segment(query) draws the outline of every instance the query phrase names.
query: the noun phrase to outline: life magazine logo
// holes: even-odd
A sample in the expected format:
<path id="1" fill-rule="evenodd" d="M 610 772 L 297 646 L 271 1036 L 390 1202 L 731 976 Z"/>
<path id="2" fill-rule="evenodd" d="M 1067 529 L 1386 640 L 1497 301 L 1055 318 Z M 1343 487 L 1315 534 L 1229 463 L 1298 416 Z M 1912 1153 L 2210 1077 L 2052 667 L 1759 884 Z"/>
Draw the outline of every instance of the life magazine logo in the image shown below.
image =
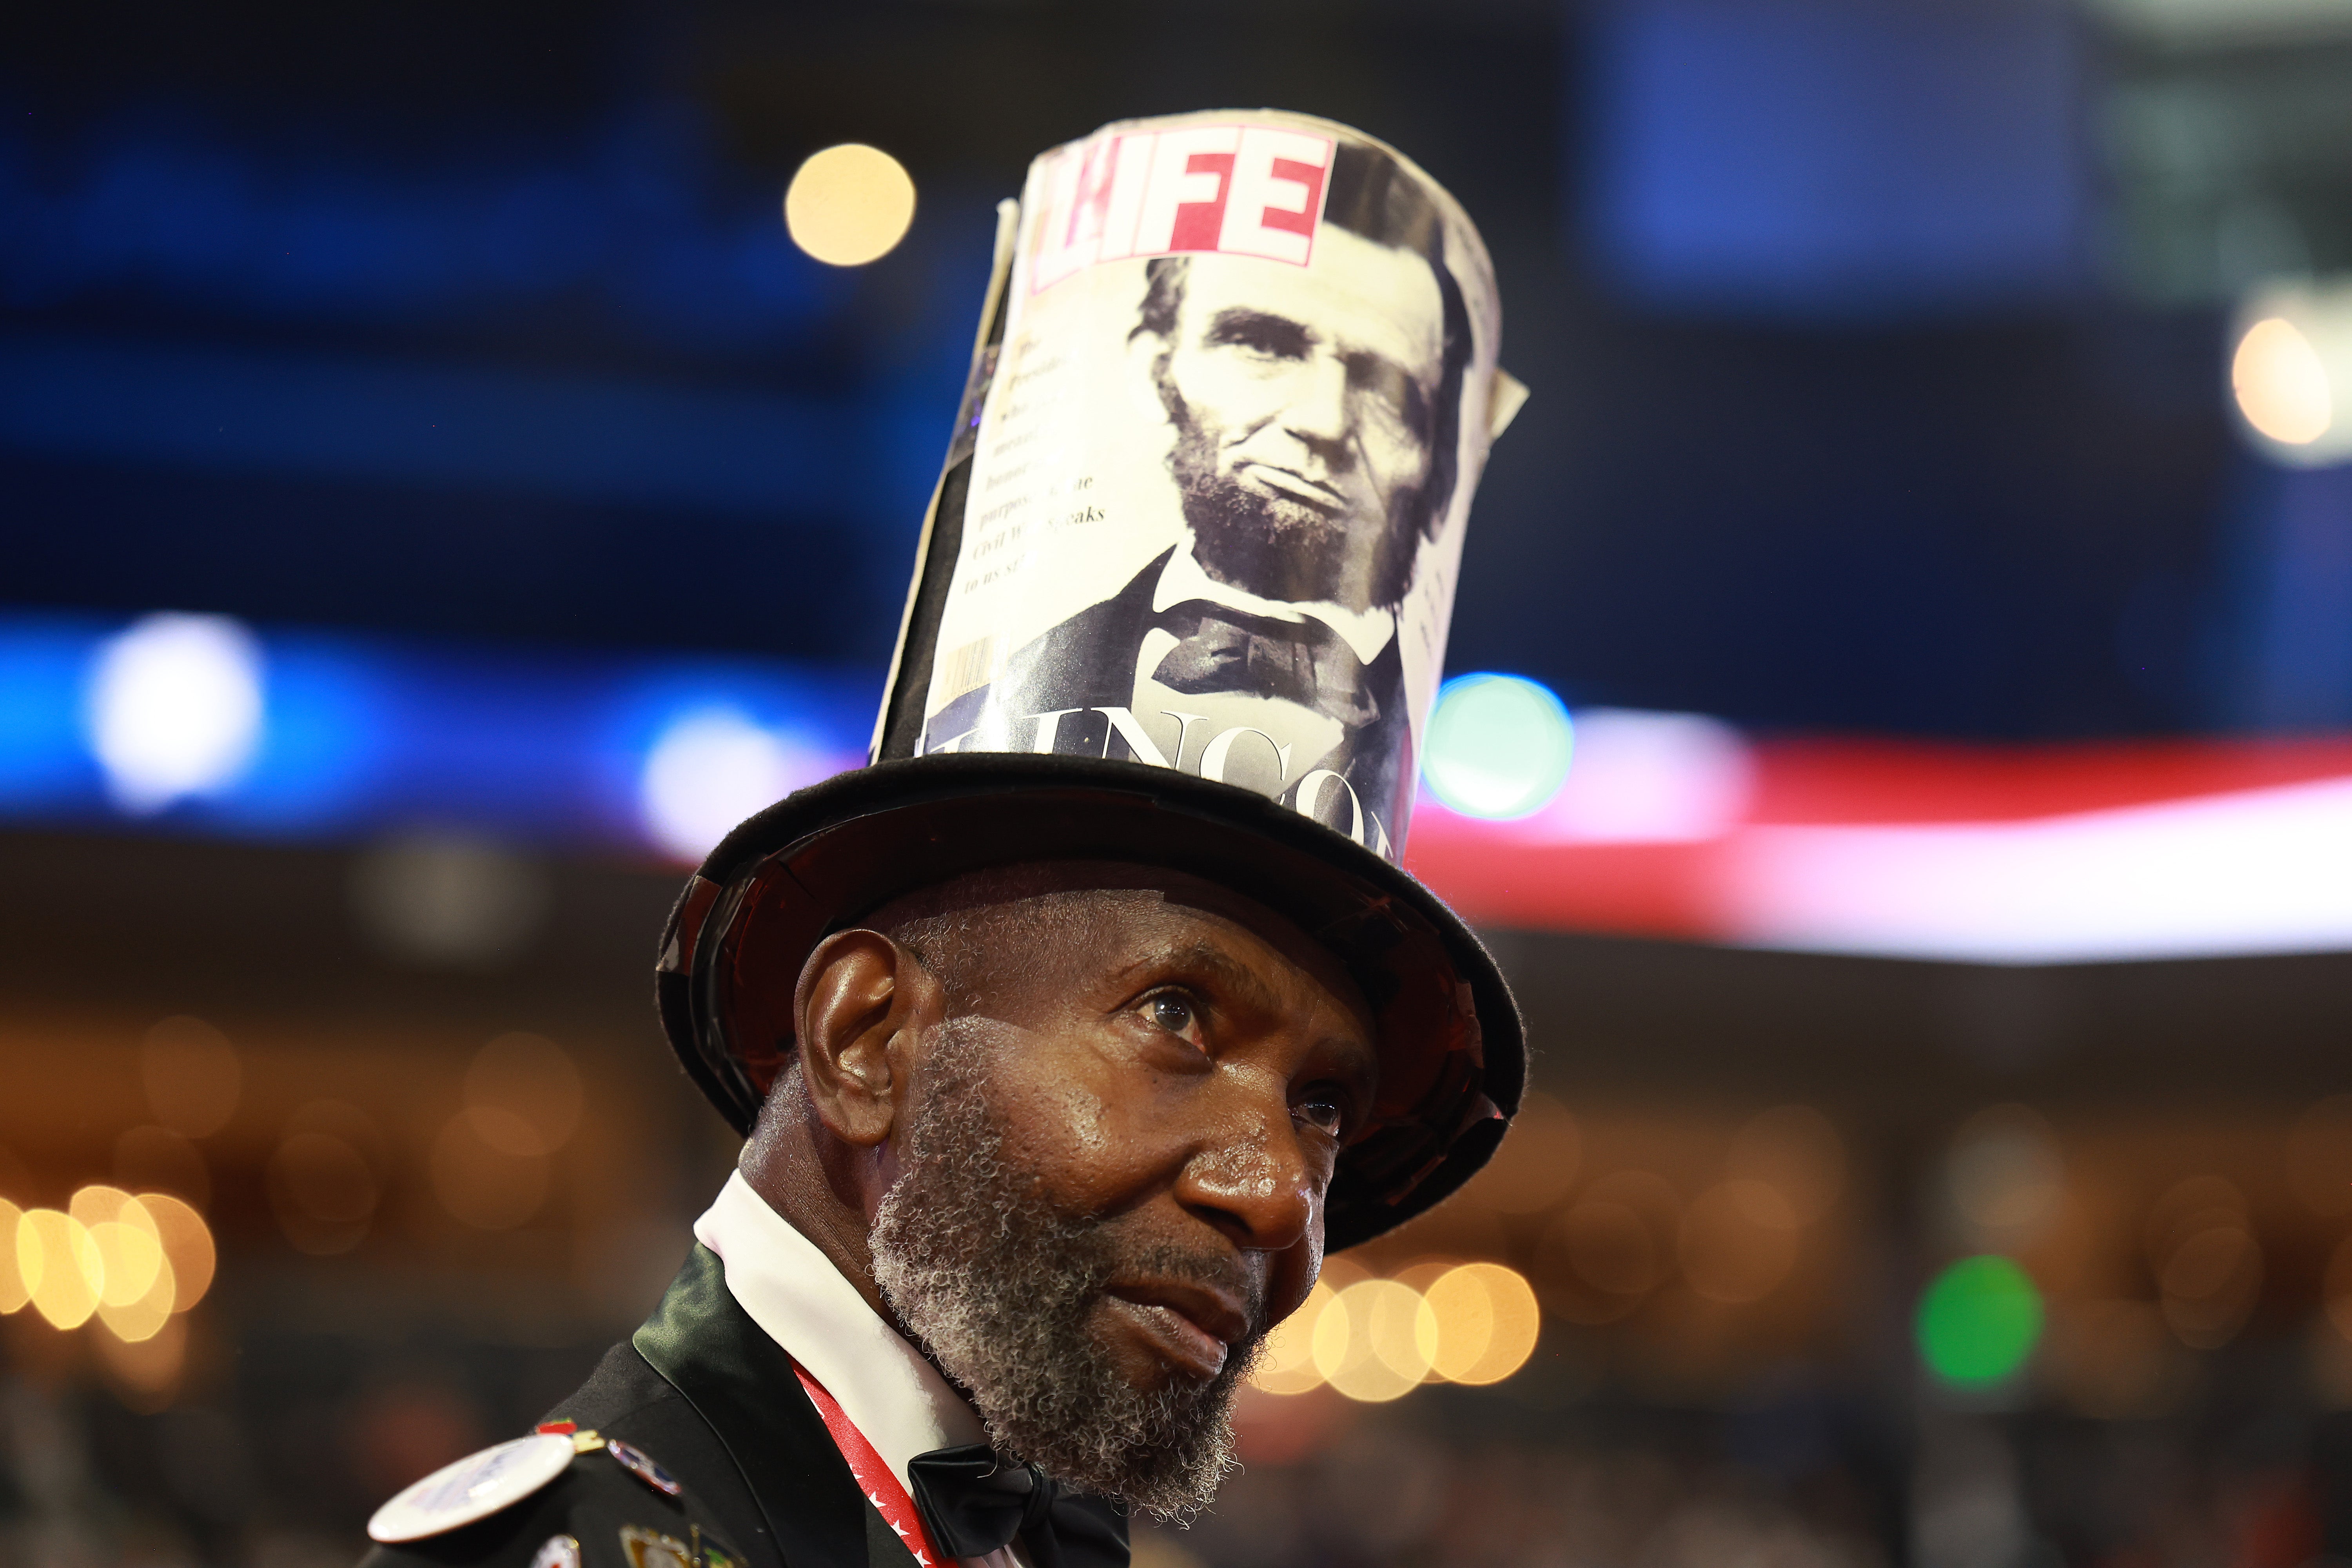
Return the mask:
<path id="1" fill-rule="evenodd" d="M 1098 262 L 1186 253 L 1247 256 L 1306 266 L 1312 258 L 1336 145 L 1331 138 L 1269 125 L 1234 123 L 1187 126 L 1161 131 L 1106 132 L 1050 156 L 1045 210 L 1037 225 L 1028 279 L 1033 294 Z"/>

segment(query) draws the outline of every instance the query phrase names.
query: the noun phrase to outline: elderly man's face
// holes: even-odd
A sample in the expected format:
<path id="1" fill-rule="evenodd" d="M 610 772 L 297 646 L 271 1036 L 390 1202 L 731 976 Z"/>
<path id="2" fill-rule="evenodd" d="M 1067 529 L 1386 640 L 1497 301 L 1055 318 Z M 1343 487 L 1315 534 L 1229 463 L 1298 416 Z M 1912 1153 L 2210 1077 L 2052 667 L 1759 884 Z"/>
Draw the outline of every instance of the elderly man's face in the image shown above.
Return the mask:
<path id="1" fill-rule="evenodd" d="M 1395 587 L 1367 579 L 1382 534 L 1413 528 L 1431 464 L 1431 439 L 1443 372 L 1444 311 L 1436 279 L 1426 260 L 1327 224 L 1319 232 L 1312 268 L 1206 258 L 1190 264 L 1174 334 L 1157 370 L 1160 394 L 1179 430 L 1172 463 L 1205 567 L 1223 579 L 1271 597 L 1371 602 Z"/>
<path id="2" fill-rule="evenodd" d="M 1341 1143 L 1368 1115 L 1376 1077 L 1368 1016 L 1351 984 L 1300 936 L 1230 898 L 1150 890 L 1046 896 L 1016 903 L 965 1011 L 932 1029 L 911 1083 L 900 1176 L 877 1214 L 872 1237 L 877 1279 L 899 1316 L 973 1398 L 998 1444 L 1076 1484 L 1120 1493 L 1139 1506 L 1177 1510 L 1202 1501 L 1225 1467 L 1229 1400 L 1262 1334 L 1302 1301 L 1320 1267 L 1325 1198 Z"/>

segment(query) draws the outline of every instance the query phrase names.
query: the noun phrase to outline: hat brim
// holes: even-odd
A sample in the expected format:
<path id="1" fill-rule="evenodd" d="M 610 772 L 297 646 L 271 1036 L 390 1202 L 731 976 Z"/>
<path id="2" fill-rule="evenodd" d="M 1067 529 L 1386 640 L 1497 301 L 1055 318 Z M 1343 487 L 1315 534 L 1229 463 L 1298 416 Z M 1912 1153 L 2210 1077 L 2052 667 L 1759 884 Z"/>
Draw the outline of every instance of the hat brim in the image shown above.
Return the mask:
<path id="1" fill-rule="evenodd" d="M 748 1134 L 768 1088 L 793 1052 L 793 994 L 806 956 L 822 940 L 902 894 L 971 872 L 1026 861 L 1087 859 L 1166 867 L 1205 879 L 1276 911 L 1328 949 L 1355 979 L 1374 1011 L 1382 1075 L 1373 1116 L 1342 1152 L 1327 1209 L 1326 1247 L 1337 1251 L 1390 1230 L 1453 1193 L 1489 1159 L 1524 1092 L 1526 1051 L 1522 1020 L 1499 968 L 1469 928 L 1413 877 L 1331 830 L 1254 792 L 1141 763 L 1044 755 L 975 752 L 882 762 L 801 790 L 742 823 L 712 851 L 674 907 L 662 943 L 656 997 L 665 1029 L 686 1070 L 737 1131 Z"/>

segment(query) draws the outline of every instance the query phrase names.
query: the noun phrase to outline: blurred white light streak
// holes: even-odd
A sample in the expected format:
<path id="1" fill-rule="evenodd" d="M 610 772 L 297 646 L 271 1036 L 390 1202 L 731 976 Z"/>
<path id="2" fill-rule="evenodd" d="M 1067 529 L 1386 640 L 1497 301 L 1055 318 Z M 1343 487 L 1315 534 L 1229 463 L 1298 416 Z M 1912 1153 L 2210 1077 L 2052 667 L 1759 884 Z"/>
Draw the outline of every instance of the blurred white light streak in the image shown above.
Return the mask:
<path id="1" fill-rule="evenodd" d="M 218 792 L 236 781 L 251 759 L 261 735 L 264 715 L 263 665 L 259 644 L 243 626 L 228 617 L 165 613 L 146 616 L 102 646 L 92 665 L 86 698 L 86 721 L 92 751 L 103 770 L 110 795 L 122 809 L 135 815 L 151 815 L 185 797 Z"/>
<path id="2" fill-rule="evenodd" d="M 1575 763 L 1557 797 L 1519 825 L 1519 834 L 1529 841 L 1551 843 L 1675 843 L 1711 840 L 1735 828 L 1745 816 L 1753 793 L 1755 769 L 1748 749 L 1736 729 L 1719 721 L 1696 714 L 1585 708 L 1575 715 Z"/>
<path id="3" fill-rule="evenodd" d="M 1773 948 L 1995 963 L 2062 963 L 2352 949 L 2352 777 L 2011 823 L 1748 826 L 1727 844 L 1722 916 L 1728 941 Z"/>

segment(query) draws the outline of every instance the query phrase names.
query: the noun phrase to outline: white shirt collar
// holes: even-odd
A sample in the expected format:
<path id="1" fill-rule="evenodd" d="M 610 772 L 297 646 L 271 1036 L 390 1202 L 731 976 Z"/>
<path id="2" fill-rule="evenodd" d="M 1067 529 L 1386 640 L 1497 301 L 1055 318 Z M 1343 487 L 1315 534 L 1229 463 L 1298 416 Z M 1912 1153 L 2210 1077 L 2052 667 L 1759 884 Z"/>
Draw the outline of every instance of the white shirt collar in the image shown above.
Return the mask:
<path id="1" fill-rule="evenodd" d="M 1156 614 L 1185 601 L 1203 600 L 1253 614 L 1298 624 L 1310 619 L 1329 626 L 1351 647 L 1360 663 L 1370 664 L 1394 637 L 1395 620 L 1391 611 L 1379 607 L 1360 611 L 1327 602 L 1303 604 L 1265 599 L 1213 579 L 1201 567 L 1189 544 L 1174 552 L 1156 585 L 1151 607 Z"/>
<path id="2" fill-rule="evenodd" d="M 904 1485 L 911 1458 L 937 1448 L 986 1441 L 984 1428 L 970 1405 L 917 1350 L 881 1319 L 817 1247 L 755 1193 L 740 1172 L 734 1173 L 694 1227 L 695 1237 L 724 1260 L 727 1287 L 745 1311 L 824 1387 Z"/>

